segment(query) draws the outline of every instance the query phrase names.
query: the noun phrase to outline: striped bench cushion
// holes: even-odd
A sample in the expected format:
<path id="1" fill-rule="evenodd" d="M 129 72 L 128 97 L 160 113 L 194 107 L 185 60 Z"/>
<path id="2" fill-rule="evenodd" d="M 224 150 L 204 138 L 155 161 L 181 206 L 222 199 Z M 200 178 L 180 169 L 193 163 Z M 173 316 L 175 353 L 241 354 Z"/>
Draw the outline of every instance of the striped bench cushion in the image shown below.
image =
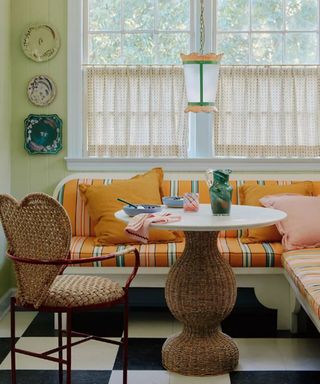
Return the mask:
<path id="1" fill-rule="evenodd" d="M 83 237 L 95 236 L 94 229 L 94 223 L 91 219 L 82 199 L 79 190 L 79 184 L 84 183 L 91 185 L 99 185 L 112 183 L 112 179 L 102 179 L 80 178 L 67 181 L 58 192 L 57 199 L 65 208 L 69 216 L 71 223 L 73 236 L 85 236 Z M 162 188 L 162 192 L 164 196 L 171 195 L 182 195 L 186 192 L 198 192 L 200 197 L 200 203 L 210 203 L 208 188 L 207 184 L 205 180 L 164 180 Z M 283 181 L 267 180 L 231 180 L 230 183 L 233 188 L 232 204 L 240 204 L 239 188 L 242 184 L 277 185 L 291 184 L 293 182 L 287 180 Z M 222 231 L 220 234 L 221 237 L 241 237 L 242 231 L 231 230 L 227 231 Z M 320 182 L 318 185 L 320 195 Z"/>
<path id="2" fill-rule="evenodd" d="M 218 240 L 218 246 L 221 253 L 232 267 L 281 267 L 281 257 L 283 250 L 281 243 L 265 243 L 243 244 L 239 238 L 228 238 L 220 237 Z"/>
<path id="3" fill-rule="evenodd" d="M 303 297 L 306 299 L 316 316 L 320 319 L 320 248 L 309 249 L 297 250 L 284 253 L 282 257 L 282 264 L 290 277 L 298 288 Z"/>
<path id="4" fill-rule="evenodd" d="M 218 244 L 220 251 L 232 267 L 281 267 L 281 261 L 282 247 L 280 243 L 244 244 L 237 238 L 227 238 L 219 237 Z M 142 267 L 169 267 L 173 265 L 176 259 L 180 257 L 184 248 L 184 242 L 179 243 L 157 244 L 142 244 L 136 245 L 140 253 L 140 261 Z M 71 254 L 72 259 L 76 259 L 104 255 L 114 251 L 123 249 L 125 245 L 111 246 L 94 246 L 94 237 L 72 237 Z M 130 266 L 134 265 L 134 255 L 125 255 L 127 256 L 95 263 L 82 264 L 82 266 L 112 266 L 117 267 Z"/>

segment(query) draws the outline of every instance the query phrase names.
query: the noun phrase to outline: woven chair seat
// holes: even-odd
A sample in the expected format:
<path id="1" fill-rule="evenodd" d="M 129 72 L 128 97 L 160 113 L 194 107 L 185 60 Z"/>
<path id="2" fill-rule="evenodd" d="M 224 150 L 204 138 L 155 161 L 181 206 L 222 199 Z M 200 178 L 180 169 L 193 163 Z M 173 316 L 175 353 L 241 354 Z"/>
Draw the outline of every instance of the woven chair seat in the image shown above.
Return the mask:
<path id="1" fill-rule="evenodd" d="M 45 300 L 42 305 L 47 306 L 72 308 L 76 307 L 93 305 L 110 302 L 119 299 L 124 296 L 125 293 L 118 283 L 106 278 L 94 276 L 70 275 L 58 275 L 49 289 L 47 298 Z"/>

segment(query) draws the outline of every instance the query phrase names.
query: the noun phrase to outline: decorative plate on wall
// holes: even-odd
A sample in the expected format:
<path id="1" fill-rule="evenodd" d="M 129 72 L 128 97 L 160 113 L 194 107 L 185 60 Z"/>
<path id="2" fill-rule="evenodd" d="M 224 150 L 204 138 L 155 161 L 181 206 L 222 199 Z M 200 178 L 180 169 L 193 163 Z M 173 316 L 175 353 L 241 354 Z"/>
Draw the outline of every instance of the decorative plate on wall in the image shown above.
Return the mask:
<path id="1" fill-rule="evenodd" d="M 39 75 L 31 79 L 28 85 L 27 92 L 29 100 L 35 105 L 40 106 L 46 106 L 53 102 L 55 98 L 56 94 L 56 88 L 55 84 L 52 79 L 45 75 Z"/>
<path id="2" fill-rule="evenodd" d="M 24 120 L 25 130 L 25 142 L 24 146 L 28 153 L 33 154 L 55 154 L 62 149 L 62 120 L 56 114 L 48 115 L 41 115 L 31 114 Z"/>
<path id="3" fill-rule="evenodd" d="M 40 62 L 46 61 L 52 59 L 57 53 L 60 47 L 60 38 L 58 33 L 53 26 L 46 24 L 33 24 L 29 25 L 23 33 L 21 41 L 22 48 L 26 56 L 35 61 Z"/>

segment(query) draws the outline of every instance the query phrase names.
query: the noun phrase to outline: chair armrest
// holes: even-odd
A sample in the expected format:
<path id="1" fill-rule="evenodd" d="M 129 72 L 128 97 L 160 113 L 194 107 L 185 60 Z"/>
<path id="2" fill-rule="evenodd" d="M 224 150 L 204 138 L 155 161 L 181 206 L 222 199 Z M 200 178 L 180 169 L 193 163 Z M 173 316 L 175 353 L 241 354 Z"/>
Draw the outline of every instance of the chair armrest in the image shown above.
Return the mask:
<path id="1" fill-rule="evenodd" d="M 12 255 L 7 252 L 7 256 L 14 261 L 28 264 L 47 265 L 60 265 L 66 267 L 69 265 L 80 264 L 97 261 L 101 261 L 114 258 L 125 255 L 131 252 L 135 252 L 135 264 L 132 272 L 128 278 L 124 288 L 126 290 L 128 289 L 133 279 L 136 275 L 140 264 L 140 258 L 139 251 L 133 247 L 129 247 L 117 252 L 111 253 L 105 256 L 92 257 L 75 260 L 69 259 L 49 260 L 35 259 L 19 257 Z"/>

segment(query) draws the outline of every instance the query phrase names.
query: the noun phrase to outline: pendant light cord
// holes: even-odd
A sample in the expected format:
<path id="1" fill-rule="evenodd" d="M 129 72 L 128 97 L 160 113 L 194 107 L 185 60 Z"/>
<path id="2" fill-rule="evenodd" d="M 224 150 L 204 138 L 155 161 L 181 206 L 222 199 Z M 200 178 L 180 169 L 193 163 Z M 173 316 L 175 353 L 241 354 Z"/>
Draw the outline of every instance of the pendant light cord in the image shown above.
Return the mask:
<path id="1" fill-rule="evenodd" d="M 203 56 L 204 52 L 205 32 L 204 12 L 204 0 L 200 0 L 200 7 L 201 5 L 200 12 L 200 52 Z"/>

